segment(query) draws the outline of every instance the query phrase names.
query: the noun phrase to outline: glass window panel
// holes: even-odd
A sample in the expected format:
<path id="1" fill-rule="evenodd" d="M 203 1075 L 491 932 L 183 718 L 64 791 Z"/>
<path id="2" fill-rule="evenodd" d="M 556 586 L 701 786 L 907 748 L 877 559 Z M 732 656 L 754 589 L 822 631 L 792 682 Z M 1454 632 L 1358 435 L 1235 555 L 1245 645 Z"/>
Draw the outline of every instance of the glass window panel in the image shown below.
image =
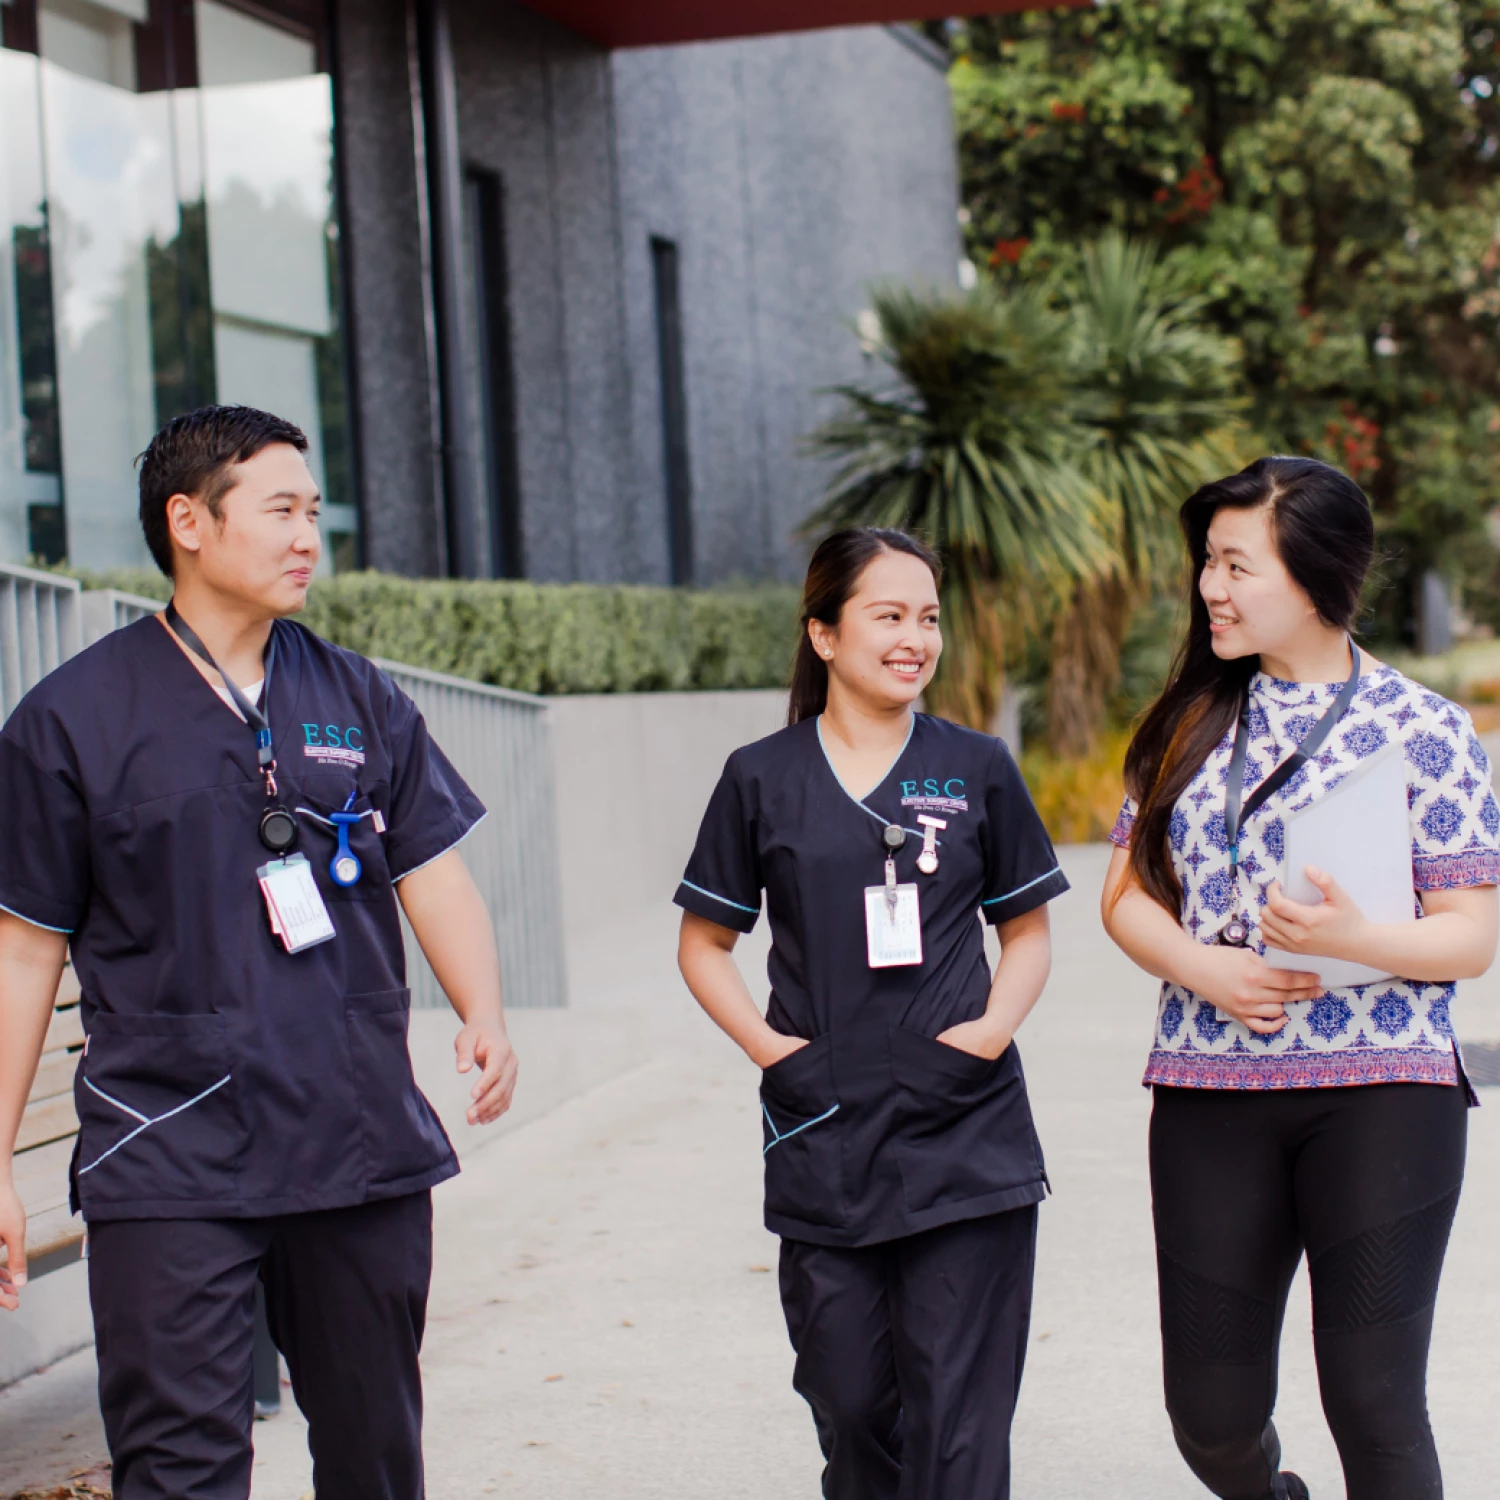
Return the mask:
<path id="1" fill-rule="evenodd" d="M 317 72 L 313 45 L 209 0 L 199 0 L 196 7 L 211 280 L 216 311 L 314 334 L 328 334 L 332 327 L 328 280 L 328 236 L 332 213 L 332 105 L 330 79 Z"/>
<path id="2" fill-rule="evenodd" d="M 40 126 L 39 64 L 32 55 L 0 49 L 0 557 L 21 561 L 33 556 L 56 562 L 63 554 L 55 362 L 52 335 L 52 303 Z"/>
<path id="3" fill-rule="evenodd" d="M 19 560 L 35 554 L 98 569 L 146 561 L 137 526 L 134 460 L 161 422 L 211 400 L 254 403 L 281 412 L 308 432 L 311 466 L 325 492 L 329 558 L 353 566 L 358 550 L 342 343 L 337 324 L 339 270 L 333 184 L 332 94 L 311 41 L 213 0 L 192 6 L 202 87 L 137 93 L 137 42 L 161 40 L 133 25 L 167 26 L 168 14 L 144 0 L 39 0 L 40 57 L 0 49 L 0 557 Z"/>
<path id="4" fill-rule="evenodd" d="M 76 0 L 45 0 L 41 11 L 42 91 L 63 475 L 66 483 L 68 555 L 75 567 L 101 568 L 149 561 L 136 521 L 134 460 L 154 432 L 156 415 L 147 249 L 176 239 L 179 219 L 173 176 L 170 102 L 165 94 L 136 95 L 128 85 L 71 70 L 108 52 L 123 18 Z M 104 39 L 92 54 L 79 35 L 90 23 Z M 62 48 L 60 59 L 50 55 L 53 42 Z"/>
<path id="5" fill-rule="evenodd" d="M 38 13 L 38 31 L 42 55 L 68 71 L 96 81 L 133 91 L 136 83 L 133 33 L 130 19 L 112 7 L 79 0 L 45 0 Z"/>
<path id="6" fill-rule="evenodd" d="M 221 317 L 217 319 L 215 333 L 215 358 L 222 399 L 271 411 L 301 427 L 309 439 L 308 466 L 320 488 L 325 484 L 314 341 L 307 336 L 239 324 Z"/>

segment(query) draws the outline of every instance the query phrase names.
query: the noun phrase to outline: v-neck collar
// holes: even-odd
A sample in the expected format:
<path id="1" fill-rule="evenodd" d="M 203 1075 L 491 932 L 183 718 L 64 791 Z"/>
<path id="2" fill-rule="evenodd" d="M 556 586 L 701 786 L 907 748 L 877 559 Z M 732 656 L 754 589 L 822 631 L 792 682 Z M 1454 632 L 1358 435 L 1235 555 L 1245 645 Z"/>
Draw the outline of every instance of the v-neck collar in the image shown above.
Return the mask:
<path id="1" fill-rule="evenodd" d="M 258 775 L 253 730 L 199 670 L 158 615 L 138 622 L 160 636 L 159 647 L 174 664 L 156 681 L 181 715 L 205 733 L 220 741 L 227 730 L 234 757 L 251 776 Z M 276 661 L 269 693 L 262 683 L 261 704 L 270 722 L 279 759 L 282 742 L 295 720 L 301 685 L 301 652 L 293 649 L 294 631 L 280 629 L 282 621 L 276 620 L 272 627 L 277 643 Z M 172 679 L 172 672 L 187 673 L 187 678 Z M 189 691 L 187 679 L 196 685 L 196 691 Z"/>
<path id="2" fill-rule="evenodd" d="M 878 822 L 884 828 L 889 821 L 868 806 L 868 799 L 876 794 L 887 782 L 906 752 L 916 727 L 917 716 L 914 712 L 910 719 L 907 736 L 890 763 L 864 799 L 855 796 L 840 776 L 828 752 L 821 725 L 822 715 L 818 715 L 814 722 L 819 747 L 829 771 L 842 791 L 863 811 Z"/>

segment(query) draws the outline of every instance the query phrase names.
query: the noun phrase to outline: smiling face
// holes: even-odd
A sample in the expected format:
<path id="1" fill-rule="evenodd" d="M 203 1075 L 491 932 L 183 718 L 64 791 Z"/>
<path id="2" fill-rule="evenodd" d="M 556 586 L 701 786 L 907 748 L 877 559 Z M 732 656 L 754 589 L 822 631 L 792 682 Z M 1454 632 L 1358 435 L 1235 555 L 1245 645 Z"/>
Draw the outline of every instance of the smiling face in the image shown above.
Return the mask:
<path id="1" fill-rule="evenodd" d="M 301 611 L 322 549 L 318 523 L 320 495 L 302 454 L 288 443 L 273 443 L 231 470 L 232 485 L 213 509 L 202 498 L 176 494 L 167 502 L 167 517 L 179 580 L 184 569 L 192 569 L 197 582 L 265 617 L 279 617 Z"/>
<path id="2" fill-rule="evenodd" d="M 1264 504 L 1247 508 L 1221 506 L 1213 516 L 1207 535 L 1207 555 L 1199 580 L 1199 591 L 1208 609 L 1213 650 L 1220 659 L 1229 660 L 1261 655 L 1264 665 L 1297 656 L 1299 647 L 1310 637 L 1329 631 L 1304 590 L 1296 583 L 1281 560 L 1270 528 L 1271 506 Z"/>
<path id="3" fill-rule="evenodd" d="M 865 568 L 852 596 L 845 602 L 836 628 L 815 620 L 807 628 L 814 648 L 828 665 L 831 692 L 843 691 L 868 708 L 882 712 L 910 706 L 930 682 L 942 650 L 937 591 L 932 572 L 921 559 L 902 552 L 883 551 Z"/>

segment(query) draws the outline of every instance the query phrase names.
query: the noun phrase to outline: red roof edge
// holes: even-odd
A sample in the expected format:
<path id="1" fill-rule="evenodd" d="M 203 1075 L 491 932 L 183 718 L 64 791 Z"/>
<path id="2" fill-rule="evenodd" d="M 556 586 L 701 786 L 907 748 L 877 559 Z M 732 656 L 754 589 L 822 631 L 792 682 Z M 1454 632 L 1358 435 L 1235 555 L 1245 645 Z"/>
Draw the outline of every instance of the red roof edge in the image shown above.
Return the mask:
<path id="1" fill-rule="evenodd" d="M 636 0 L 625 5 L 616 0 L 524 0 L 529 7 L 599 45 L 609 49 L 663 45 L 813 29 L 937 19 L 953 14 L 952 6 L 922 0 L 796 0 Z M 1086 8 L 1093 0 L 966 0 L 965 14 L 997 14 L 1039 9 Z"/>

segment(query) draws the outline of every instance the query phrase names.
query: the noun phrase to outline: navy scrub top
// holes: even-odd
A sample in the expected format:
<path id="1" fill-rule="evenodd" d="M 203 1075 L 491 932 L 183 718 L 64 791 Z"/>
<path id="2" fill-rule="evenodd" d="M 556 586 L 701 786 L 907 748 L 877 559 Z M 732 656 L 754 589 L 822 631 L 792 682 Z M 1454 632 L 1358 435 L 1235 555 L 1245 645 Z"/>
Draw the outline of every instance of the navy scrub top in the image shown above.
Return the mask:
<path id="1" fill-rule="evenodd" d="M 985 1013 L 991 981 L 978 914 L 997 924 L 1022 915 L 1069 889 L 1013 758 L 1001 741 L 936 718 L 916 714 L 907 743 L 882 782 L 861 802 L 844 788 L 822 748 L 817 720 L 806 720 L 732 754 L 710 803 L 675 903 L 709 921 L 746 934 L 757 921 L 763 890 L 771 928 L 769 1025 L 811 1043 L 764 1071 L 762 1085 L 766 1226 L 781 1236 L 836 1246 L 861 1246 L 1035 1203 L 1048 1188 L 1016 1045 L 991 1062 L 935 1040 L 939 1032 Z M 898 880 L 919 886 L 923 963 L 875 970 L 868 966 L 864 890 L 884 881 L 883 828 L 894 822 L 909 835 L 896 857 Z M 918 873 L 923 813 L 946 820 L 934 875 Z"/>
<path id="2" fill-rule="evenodd" d="M 257 838 L 266 799 L 251 729 L 227 706 L 154 617 L 108 636 L 49 675 L 22 702 L 0 732 L 0 906 L 34 924 L 69 933 L 87 1041 L 74 1082 L 80 1133 L 73 1163 L 75 1204 L 88 1220 L 267 1216 L 348 1206 L 428 1188 L 459 1170 L 442 1125 L 414 1082 L 407 1047 L 409 996 L 394 881 L 451 848 L 485 811 L 432 741 L 417 707 L 375 665 L 288 622 L 277 622 L 268 707 L 283 803 L 315 812 L 378 810 L 355 827 L 350 842 L 364 869 L 358 884 L 343 890 L 327 874 L 337 838 L 304 811 L 297 850 L 308 856 L 337 937 L 293 956 L 271 932 L 255 872 L 272 857 Z"/>

